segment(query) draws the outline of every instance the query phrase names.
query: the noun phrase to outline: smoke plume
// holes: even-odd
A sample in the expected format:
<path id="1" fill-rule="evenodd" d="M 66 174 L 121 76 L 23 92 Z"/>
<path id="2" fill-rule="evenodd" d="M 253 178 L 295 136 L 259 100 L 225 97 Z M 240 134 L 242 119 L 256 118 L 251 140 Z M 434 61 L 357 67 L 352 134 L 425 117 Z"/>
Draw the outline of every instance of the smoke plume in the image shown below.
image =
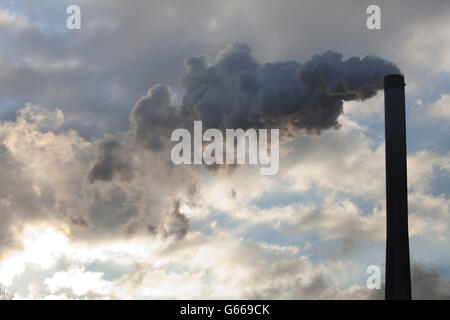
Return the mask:
<path id="1" fill-rule="evenodd" d="M 133 109 L 130 119 L 138 142 L 153 150 L 159 150 L 170 138 L 170 131 L 178 126 L 190 128 L 193 120 L 203 120 L 203 128 L 244 128 L 278 128 L 284 137 L 294 137 L 300 134 L 320 134 L 323 130 L 339 128 L 338 117 L 343 113 L 343 101 L 368 99 L 376 94 L 377 90 L 382 89 L 384 75 L 401 72 L 394 64 L 380 58 L 368 56 L 362 59 L 355 57 L 344 60 L 341 54 L 330 51 L 315 56 L 303 64 L 296 61 L 275 62 L 262 64 L 253 57 L 249 45 L 236 43 L 223 50 L 214 60 L 204 56 L 191 57 L 185 60 L 186 72 L 181 82 L 185 90 L 181 106 L 172 106 L 170 87 L 159 84 L 150 89 L 147 96 L 142 98 Z"/>
<path id="2" fill-rule="evenodd" d="M 383 86 L 384 75 L 401 72 L 394 64 L 380 58 L 369 56 L 362 59 L 355 57 L 344 60 L 342 55 L 331 51 L 316 55 L 306 62 L 289 61 L 268 63 L 263 64 L 255 59 L 249 46 L 242 43 L 235 43 L 227 47 L 213 59 L 206 56 L 189 57 L 185 60 L 186 72 L 181 81 L 185 92 L 181 102 L 177 104 L 169 87 L 163 84 L 154 85 L 135 105 L 130 115 L 130 123 L 137 144 L 158 153 L 169 148 L 171 132 L 177 128 L 192 129 L 194 120 L 201 120 L 203 129 L 214 128 L 223 129 L 278 128 L 282 137 L 293 138 L 301 134 L 320 135 L 323 130 L 340 128 L 338 118 L 343 112 L 343 101 L 364 100 L 374 96 Z M 122 180 L 129 179 L 132 175 L 119 144 L 109 141 L 100 145 L 98 160 L 89 173 L 89 182 L 113 180 L 117 176 Z"/>

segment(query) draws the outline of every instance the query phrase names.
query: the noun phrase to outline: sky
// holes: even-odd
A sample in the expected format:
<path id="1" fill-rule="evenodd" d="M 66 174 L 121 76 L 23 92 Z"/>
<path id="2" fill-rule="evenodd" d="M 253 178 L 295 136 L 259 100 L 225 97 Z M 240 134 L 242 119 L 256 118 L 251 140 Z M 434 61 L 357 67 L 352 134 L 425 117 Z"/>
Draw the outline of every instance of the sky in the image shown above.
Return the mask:
<path id="1" fill-rule="evenodd" d="M 385 73 L 404 73 L 406 85 L 406 104 L 409 228 L 413 299 L 450 299 L 450 193 L 450 148 L 449 141 L 450 95 L 450 3 L 445 0 L 422 1 L 284 0 L 173 1 L 65 0 L 3 0 L 0 7 L 0 285 L 15 292 L 15 299 L 383 299 L 383 289 L 367 289 L 368 266 L 380 266 L 384 282 L 385 234 L 384 98 L 380 80 Z M 279 173 L 271 176 L 262 176 L 254 165 L 208 167 L 201 165 L 175 165 L 170 162 L 171 130 L 190 125 L 194 118 L 202 119 L 208 128 L 281 128 Z M 75 3 L 81 8 L 81 30 L 66 29 L 66 7 Z M 372 3 L 381 7 L 381 30 L 368 30 L 366 8 Z"/>

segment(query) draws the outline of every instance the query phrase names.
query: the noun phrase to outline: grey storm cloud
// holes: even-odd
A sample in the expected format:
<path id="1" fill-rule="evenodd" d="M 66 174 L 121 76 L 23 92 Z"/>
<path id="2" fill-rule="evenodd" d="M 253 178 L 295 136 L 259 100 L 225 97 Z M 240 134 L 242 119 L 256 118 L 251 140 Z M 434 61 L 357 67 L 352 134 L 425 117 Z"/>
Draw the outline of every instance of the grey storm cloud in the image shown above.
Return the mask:
<path id="1" fill-rule="evenodd" d="M 441 299 L 450 300 L 450 281 L 445 276 L 445 272 L 441 268 L 434 266 L 429 266 L 417 262 L 412 264 L 411 270 L 412 284 L 412 294 L 414 299 Z"/>
<path id="2" fill-rule="evenodd" d="M 133 170 L 131 166 L 131 160 L 128 154 L 126 154 L 124 149 L 120 143 L 116 140 L 111 138 L 101 142 L 98 149 L 98 157 L 96 163 L 89 172 L 88 179 L 90 183 L 91 183 L 97 180 L 106 181 L 113 179 L 115 176 L 119 176 L 120 180 L 130 180 L 133 175 Z"/>
<path id="3" fill-rule="evenodd" d="M 159 84 L 150 89 L 147 95 L 139 100 L 133 109 L 130 120 L 136 136 L 137 142 L 153 150 L 159 150 L 169 143 L 171 130 L 178 127 L 190 127 L 193 120 L 202 120 L 204 128 L 219 128 L 223 130 L 227 128 L 279 128 L 282 135 L 286 137 L 293 137 L 303 133 L 310 134 L 320 134 L 323 130 L 339 128 L 338 117 L 343 113 L 343 101 L 364 100 L 374 96 L 378 90 L 382 89 L 384 76 L 391 73 L 400 73 L 399 69 L 391 62 L 376 57 L 368 56 L 362 59 L 355 57 L 344 60 L 341 54 L 330 51 L 315 56 L 304 63 L 293 61 L 276 62 L 262 64 L 252 56 L 252 51 L 248 45 L 241 43 L 234 43 L 223 50 L 214 61 L 205 56 L 192 57 L 185 60 L 186 72 L 181 81 L 185 91 L 181 106 L 172 106 L 170 87 Z"/>
<path id="4" fill-rule="evenodd" d="M 182 109 L 175 107 L 171 107 L 172 102 L 171 99 L 172 94 L 169 87 L 161 84 L 157 84 L 149 90 L 147 96 L 141 98 L 133 109 L 130 116 L 130 121 L 136 135 L 137 142 L 144 145 L 150 149 L 155 150 L 161 150 L 167 143 L 170 139 L 171 131 L 181 125 L 186 118 L 182 114 Z"/>

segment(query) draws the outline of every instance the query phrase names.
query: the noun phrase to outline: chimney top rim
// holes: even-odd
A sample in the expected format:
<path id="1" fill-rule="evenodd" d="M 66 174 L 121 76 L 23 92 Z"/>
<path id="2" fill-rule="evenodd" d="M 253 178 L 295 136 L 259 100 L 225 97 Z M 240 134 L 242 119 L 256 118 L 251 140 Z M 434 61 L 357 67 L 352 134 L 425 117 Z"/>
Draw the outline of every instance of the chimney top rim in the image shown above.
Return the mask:
<path id="1" fill-rule="evenodd" d="M 384 77 L 384 87 L 385 89 L 396 88 L 404 88 L 405 85 L 404 76 L 400 74 L 389 74 Z"/>

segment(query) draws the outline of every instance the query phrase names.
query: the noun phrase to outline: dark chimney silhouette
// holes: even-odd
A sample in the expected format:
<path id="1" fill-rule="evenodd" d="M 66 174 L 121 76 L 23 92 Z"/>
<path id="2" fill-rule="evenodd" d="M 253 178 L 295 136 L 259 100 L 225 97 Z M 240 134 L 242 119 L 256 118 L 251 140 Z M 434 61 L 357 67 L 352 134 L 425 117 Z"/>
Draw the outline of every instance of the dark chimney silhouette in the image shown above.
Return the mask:
<path id="1" fill-rule="evenodd" d="M 403 75 L 395 74 L 391 74 L 384 77 L 385 111 L 385 137 L 386 181 L 386 200 L 387 220 L 385 290 L 385 300 L 411 300 L 411 295 L 410 262 L 409 249 L 408 226 L 407 185 L 406 144 L 405 105 L 405 94 L 404 90 L 405 84 Z"/>

